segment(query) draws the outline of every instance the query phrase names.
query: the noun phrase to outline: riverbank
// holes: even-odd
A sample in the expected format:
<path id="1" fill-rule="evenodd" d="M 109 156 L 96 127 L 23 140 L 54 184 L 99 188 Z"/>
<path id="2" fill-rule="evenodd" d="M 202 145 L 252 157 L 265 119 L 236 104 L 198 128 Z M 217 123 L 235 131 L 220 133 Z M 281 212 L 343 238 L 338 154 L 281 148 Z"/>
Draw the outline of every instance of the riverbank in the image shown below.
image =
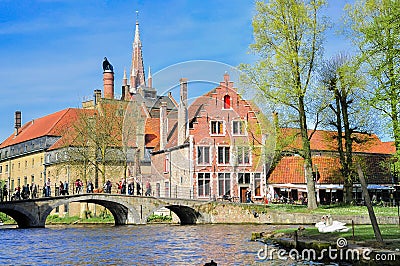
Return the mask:
<path id="1" fill-rule="evenodd" d="M 252 233 L 252 240 L 260 241 L 272 245 L 277 245 L 272 250 L 283 249 L 287 251 L 286 255 L 295 260 L 299 258 L 325 262 L 330 261 L 351 262 L 351 265 L 397 265 L 400 260 L 400 228 L 396 225 L 380 225 L 380 228 L 384 242 L 381 246 L 375 239 L 372 226 L 363 225 L 354 227 L 354 234 L 352 228 L 347 232 L 319 233 L 315 226 L 301 226 L 295 229 L 279 229 L 268 233 L 258 232 Z"/>
<path id="2" fill-rule="evenodd" d="M 312 225 L 321 220 L 321 216 L 330 215 L 334 219 L 349 224 L 353 223 L 357 225 L 364 224 L 371 224 L 366 206 L 342 206 L 338 205 L 324 206 L 320 206 L 314 210 L 310 210 L 305 206 L 289 204 L 252 204 L 224 202 L 217 202 L 211 201 L 194 210 L 202 214 L 201 219 L 198 223 L 223 224 L 282 224 L 305 225 Z M 89 210 L 81 218 L 73 216 L 71 217 L 60 217 L 57 215 L 52 215 L 47 218 L 46 223 L 49 224 L 59 223 L 63 224 L 80 223 L 115 223 L 114 218 L 109 212 L 105 212 L 98 216 L 93 216 Z M 377 218 L 379 224 L 387 224 L 398 225 L 399 221 L 398 212 L 398 208 L 392 207 L 374 207 Z M 150 215 L 147 222 L 179 223 L 179 219 L 172 211 L 172 222 L 168 215 Z M 15 222 L 14 220 L 0 212 L 0 219 L 6 224 Z M 167 216 L 169 220 L 166 220 Z"/>

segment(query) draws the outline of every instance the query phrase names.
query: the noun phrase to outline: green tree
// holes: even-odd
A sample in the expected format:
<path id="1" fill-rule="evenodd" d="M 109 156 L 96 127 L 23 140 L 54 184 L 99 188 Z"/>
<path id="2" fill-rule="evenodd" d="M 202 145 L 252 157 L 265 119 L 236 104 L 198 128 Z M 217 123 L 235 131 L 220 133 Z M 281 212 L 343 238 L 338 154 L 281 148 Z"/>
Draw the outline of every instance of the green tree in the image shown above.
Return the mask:
<path id="1" fill-rule="evenodd" d="M 308 134 L 307 117 L 309 95 L 307 93 L 312 85 L 317 61 L 320 55 L 322 35 L 326 27 L 326 22 L 318 16 L 325 1 L 319 0 L 302 1 L 298 0 L 272 0 L 266 3 L 260 1 L 256 2 L 256 14 L 253 19 L 253 24 L 255 43 L 251 45 L 251 50 L 261 57 L 254 65 L 241 65 L 246 75 L 243 80 L 257 89 L 266 101 L 271 101 L 295 114 L 295 119 L 299 128 L 302 146 L 300 154 L 304 159 L 304 165 L 308 194 L 308 208 L 313 209 L 317 208 L 313 170 L 310 145 L 310 138 L 313 136 Z"/>
<path id="2" fill-rule="evenodd" d="M 364 77 L 359 70 L 359 65 L 354 63 L 350 57 L 343 54 L 339 54 L 331 59 L 323 62 L 320 72 L 320 81 L 323 89 L 322 93 L 328 101 L 327 115 L 327 127 L 333 127 L 337 134 L 333 136 L 337 143 L 337 149 L 341 166 L 340 170 L 344 180 L 344 192 L 343 199 L 345 203 L 350 203 L 352 199 L 353 182 L 356 175 L 353 163 L 353 143 L 361 144 L 368 141 L 367 131 L 370 131 L 367 124 L 371 124 L 369 117 L 370 113 L 368 109 L 361 101 L 365 93 L 363 89 L 365 85 Z"/>
<path id="3" fill-rule="evenodd" d="M 396 0 L 358 0 L 352 5 L 348 4 L 345 8 L 346 12 L 345 18 L 346 28 L 346 33 L 358 49 L 360 60 L 363 63 L 371 78 L 369 85 L 371 94 L 369 103 L 375 108 L 379 110 L 383 116 L 389 119 L 392 136 L 394 137 L 397 157 L 400 155 L 400 126 L 399 122 L 400 108 L 400 90 L 399 86 L 400 76 L 400 1 Z"/>
<path id="4" fill-rule="evenodd" d="M 115 100 L 102 99 L 94 109 L 81 109 L 78 117 L 71 127 L 67 129 L 62 140 L 62 144 L 65 155 L 65 159 L 61 167 L 69 166 L 75 169 L 80 175 L 84 182 L 94 175 L 94 184 L 96 189 L 105 183 L 107 174 L 110 170 L 113 173 L 121 173 L 122 169 L 123 178 L 127 179 L 127 170 L 129 165 L 135 163 L 134 152 L 137 147 L 137 138 L 144 137 L 144 119 L 136 102 L 134 103 L 123 102 Z"/>

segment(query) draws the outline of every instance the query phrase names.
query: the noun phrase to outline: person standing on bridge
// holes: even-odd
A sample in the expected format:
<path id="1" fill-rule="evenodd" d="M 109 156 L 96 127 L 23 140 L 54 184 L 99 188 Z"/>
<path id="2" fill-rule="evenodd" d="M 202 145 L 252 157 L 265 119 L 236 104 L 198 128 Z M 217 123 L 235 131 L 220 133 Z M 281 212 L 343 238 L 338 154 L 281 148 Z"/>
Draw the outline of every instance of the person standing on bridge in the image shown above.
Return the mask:
<path id="1" fill-rule="evenodd" d="M 3 192 L 2 196 L 2 198 L 3 196 L 2 201 L 7 201 L 8 192 L 7 187 L 7 186 L 5 183 L 2 189 Z"/>
<path id="2" fill-rule="evenodd" d="M 32 183 L 31 186 L 31 195 L 32 199 L 37 198 L 37 190 L 38 192 L 37 188 L 37 185 L 34 183 Z"/>
<path id="3" fill-rule="evenodd" d="M 145 196 L 151 196 L 151 185 L 149 181 L 150 180 L 147 180 L 146 185 L 146 191 Z"/>
<path id="4" fill-rule="evenodd" d="M 44 196 L 49 197 L 50 197 L 51 193 L 51 182 L 49 177 L 48 180 L 47 179 L 45 186 L 46 184 L 46 195 Z"/>
<path id="5" fill-rule="evenodd" d="M 59 190 L 59 195 L 64 195 L 64 183 L 63 185 L 62 181 L 60 181 Z"/>
<path id="6" fill-rule="evenodd" d="M 66 180 L 64 183 L 64 190 L 66 195 L 70 195 L 69 194 L 68 182 Z"/>

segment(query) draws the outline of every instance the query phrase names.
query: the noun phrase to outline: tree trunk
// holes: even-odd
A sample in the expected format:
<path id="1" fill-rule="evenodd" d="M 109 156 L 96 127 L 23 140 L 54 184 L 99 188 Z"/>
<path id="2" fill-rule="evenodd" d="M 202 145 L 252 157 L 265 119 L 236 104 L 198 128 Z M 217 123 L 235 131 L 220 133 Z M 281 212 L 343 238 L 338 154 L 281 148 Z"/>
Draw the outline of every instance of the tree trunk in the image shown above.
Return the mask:
<path id="1" fill-rule="evenodd" d="M 363 196 L 366 204 L 371 222 L 374 232 L 377 241 L 381 244 L 383 244 L 383 240 L 377 221 L 370 199 L 367 189 L 367 185 L 361 168 L 360 164 L 357 165 L 357 170 L 362 189 Z"/>
<path id="2" fill-rule="evenodd" d="M 307 189 L 308 205 L 307 203 L 308 209 L 317 209 L 317 202 L 315 190 L 315 183 L 312 172 L 312 158 L 311 153 L 310 142 L 308 138 L 306 119 L 304 104 L 304 99 L 301 95 L 299 98 L 299 109 L 300 127 L 302 142 L 304 163 L 305 177 L 307 185 Z"/>
<path id="3" fill-rule="evenodd" d="M 352 147 L 353 142 L 349 119 L 349 111 L 348 113 L 349 102 L 348 104 L 346 89 L 342 87 L 341 99 L 340 97 L 341 102 L 343 122 L 344 129 L 345 147 L 345 156 L 346 160 L 345 162 L 344 183 L 344 189 L 345 187 L 344 196 L 344 203 L 348 204 L 352 201 L 353 197 L 353 176 L 354 170 L 353 166 Z"/>

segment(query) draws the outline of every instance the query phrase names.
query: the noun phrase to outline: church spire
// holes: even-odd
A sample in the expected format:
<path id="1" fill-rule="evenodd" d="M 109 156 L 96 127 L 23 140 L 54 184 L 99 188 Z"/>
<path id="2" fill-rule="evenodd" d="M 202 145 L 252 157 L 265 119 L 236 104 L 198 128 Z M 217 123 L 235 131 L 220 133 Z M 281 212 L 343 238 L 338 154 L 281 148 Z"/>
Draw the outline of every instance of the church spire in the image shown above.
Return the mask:
<path id="1" fill-rule="evenodd" d="M 143 62 L 142 49 L 142 45 L 140 39 L 139 26 L 138 15 L 138 11 L 136 11 L 137 18 L 136 19 L 136 23 L 134 39 L 133 46 L 132 58 L 131 71 L 130 82 L 131 90 L 136 90 L 137 87 L 146 85 L 145 80 L 145 75 Z"/>

